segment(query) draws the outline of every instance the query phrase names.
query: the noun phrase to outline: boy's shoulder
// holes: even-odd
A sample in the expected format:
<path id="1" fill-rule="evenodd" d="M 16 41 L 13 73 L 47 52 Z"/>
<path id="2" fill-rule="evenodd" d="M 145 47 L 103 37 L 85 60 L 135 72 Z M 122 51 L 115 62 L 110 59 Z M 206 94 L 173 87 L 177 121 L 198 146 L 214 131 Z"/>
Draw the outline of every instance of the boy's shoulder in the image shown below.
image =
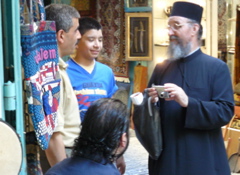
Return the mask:
<path id="1" fill-rule="evenodd" d="M 98 61 L 96 61 L 96 66 L 100 67 L 101 68 L 112 70 L 109 66 L 105 64 Z"/>

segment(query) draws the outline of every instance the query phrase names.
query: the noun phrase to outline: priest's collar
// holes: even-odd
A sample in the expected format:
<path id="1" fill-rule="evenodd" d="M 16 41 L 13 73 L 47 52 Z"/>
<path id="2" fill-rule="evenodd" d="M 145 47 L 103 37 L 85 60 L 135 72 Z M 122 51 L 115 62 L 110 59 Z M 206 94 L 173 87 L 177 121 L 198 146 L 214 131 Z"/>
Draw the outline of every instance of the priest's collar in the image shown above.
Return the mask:
<path id="1" fill-rule="evenodd" d="M 198 48 L 192 52 L 185 57 L 181 58 L 180 61 L 182 62 L 186 62 L 191 60 L 195 58 L 195 57 L 201 53 L 202 53 L 200 48 Z"/>
<path id="2" fill-rule="evenodd" d="M 191 55 L 199 49 L 201 48 L 199 46 L 198 48 L 191 52 L 187 55 L 184 57 L 187 57 Z"/>

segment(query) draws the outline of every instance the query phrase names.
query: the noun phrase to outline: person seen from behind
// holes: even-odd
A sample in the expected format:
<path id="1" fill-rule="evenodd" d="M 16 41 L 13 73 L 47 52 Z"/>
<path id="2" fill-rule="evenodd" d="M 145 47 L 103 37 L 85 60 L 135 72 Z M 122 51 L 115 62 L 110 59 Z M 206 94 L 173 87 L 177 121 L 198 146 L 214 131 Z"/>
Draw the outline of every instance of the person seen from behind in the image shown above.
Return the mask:
<path id="1" fill-rule="evenodd" d="M 126 150 L 128 146 L 129 142 L 129 120 L 128 116 L 127 107 L 124 103 L 117 99 L 109 98 L 101 98 L 92 103 L 92 104 L 88 109 L 86 113 L 84 121 L 82 123 L 82 127 L 81 132 L 79 136 L 75 141 L 74 148 L 73 147 L 72 157 L 66 159 L 52 167 L 45 175 L 64 175 L 68 174 L 75 175 L 120 175 L 119 171 L 114 164 L 117 158 L 121 157 Z"/>

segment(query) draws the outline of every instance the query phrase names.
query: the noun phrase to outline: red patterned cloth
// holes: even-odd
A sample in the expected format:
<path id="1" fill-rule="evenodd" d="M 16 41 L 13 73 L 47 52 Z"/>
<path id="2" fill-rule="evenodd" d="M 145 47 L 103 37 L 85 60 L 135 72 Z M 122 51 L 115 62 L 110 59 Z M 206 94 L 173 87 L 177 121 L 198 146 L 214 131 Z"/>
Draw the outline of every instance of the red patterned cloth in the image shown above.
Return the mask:
<path id="1" fill-rule="evenodd" d="M 124 49 L 125 45 L 124 27 L 125 23 L 124 14 L 124 0 L 108 0 L 110 1 L 102 0 L 97 0 L 97 18 L 98 20 L 101 24 L 103 28 L 103 38 L 104 36 L 102 54 L 98 57 L 98 61 L 108 65 L 110 67 L 111 67 L 115 75 L 115 76 L 128 77 L 128 62 L 125 61 L 125 56 L 124 52 L 125 48 Z"/>

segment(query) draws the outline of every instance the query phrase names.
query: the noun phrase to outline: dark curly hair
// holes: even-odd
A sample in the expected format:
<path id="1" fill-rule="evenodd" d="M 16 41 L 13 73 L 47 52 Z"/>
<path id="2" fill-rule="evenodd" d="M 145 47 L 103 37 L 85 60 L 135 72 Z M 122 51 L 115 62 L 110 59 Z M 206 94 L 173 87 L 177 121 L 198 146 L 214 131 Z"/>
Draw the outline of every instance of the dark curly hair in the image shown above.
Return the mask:
<path id="1" fill-rule="evenodd" d="M 107 98 L 103 98 L 93 102 L 91 106 L 87 110 L 84 120 L 82 124 L 82 128 L 79 137 L 75 141 L 74 147 L 73 149 L 72 156 L 79 156 L 89 158 L 94 158 L 97 162 L 96 157 L 100 158 L 104 158 L 111 162 L 115 160 L 120 155 L 116 155 L 114 152 L 115 149 L 119 147 L 120 139 L 123 133 L 127 133 L 127 137 L 128 139 L 129 122 L 127 109 L 126 105 L 117 99 Z"/>

